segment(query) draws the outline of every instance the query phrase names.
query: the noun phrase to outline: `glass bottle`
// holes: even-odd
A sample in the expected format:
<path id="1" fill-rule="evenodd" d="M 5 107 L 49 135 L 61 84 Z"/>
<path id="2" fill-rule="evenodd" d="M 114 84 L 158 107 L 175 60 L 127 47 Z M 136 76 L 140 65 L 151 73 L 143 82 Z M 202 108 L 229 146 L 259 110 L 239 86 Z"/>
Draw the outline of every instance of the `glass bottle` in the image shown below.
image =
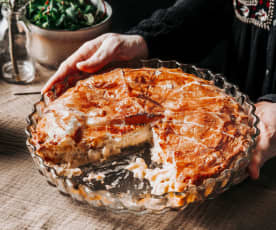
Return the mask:
<path id="1" fill-rule="evenodd" d="M 5 4 L 2 8 L 2 14 L 8 24 L 8 28 L 6 33 L 4 36 L 4 41 L 1 43 L 4 44 L 4 54 L 2 55 L 4 60 L 2 68 L 2 76 L 4 80 L 10 83 L 21 84 L 26 84 L 30 83 L 34 80 L 35 76 L 35 68 L 34 63 L 32 59 L 28 54 L 26 46 L 26 38 L 24 30 L 22 26 L 19 22 L 21 15 L 21 11 L 11 11 Z"/>

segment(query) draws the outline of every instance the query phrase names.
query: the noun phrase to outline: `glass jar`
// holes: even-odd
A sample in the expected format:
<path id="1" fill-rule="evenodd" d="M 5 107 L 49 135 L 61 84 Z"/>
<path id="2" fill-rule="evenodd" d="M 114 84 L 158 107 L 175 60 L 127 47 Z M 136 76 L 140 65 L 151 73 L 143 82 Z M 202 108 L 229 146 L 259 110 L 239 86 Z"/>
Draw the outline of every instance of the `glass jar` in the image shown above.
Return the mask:
<path id="1" fill-rule="evenodd" d="M 4 17 L 3 16 L 1 12 L 0 15 L 0 68 L 1 70 L 4 61 L 5 47 L 9 46 L 8 45 L 8 37 L 7 39 L 8 33 L 8 22 L 6 18 Z M 2 6 L 0 6 L 0 10 L 2 11 Z"/>
<path id="2" fill-rule="evenodd" d="M 2 14 L 8 24 L 8 28 L 6 32 L 3 36 L 4 40 L 2 41 L 2 45 L 4 45 L 4 49 L 2 57 L 3 59 L 2 72 L 2 76 L 4 80 L 10 83 L 21 84 L 26 84 L 30 83 L 34 80 L 35 76 L 35 68 L 34 63 L 32 59 L 28 54 L 26 47 L 26 38 L 24 30 L 19 20 L 21 16 L 19 11 L 12 12 L 5 4 L 2 8 Z"/>

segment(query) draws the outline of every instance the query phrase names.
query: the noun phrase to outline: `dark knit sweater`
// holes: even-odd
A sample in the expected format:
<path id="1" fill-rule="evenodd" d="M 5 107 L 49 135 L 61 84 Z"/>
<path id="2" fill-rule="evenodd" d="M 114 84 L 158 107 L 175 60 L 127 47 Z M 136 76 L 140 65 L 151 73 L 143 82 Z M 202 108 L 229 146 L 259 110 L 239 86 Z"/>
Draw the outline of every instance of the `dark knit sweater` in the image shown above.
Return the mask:
<path id="1" fill-rule="evenodd" d="M 275 57 L 276 51 L 275 47 L 276 37 L 276 21 L 273 22 L 276 12 L 276 6 L 274 7 L 274 0 L 214 0 L 210 1 L 202 0 L 178 0 L 169 8 L 156 10 L 150 18 L 142 20 L 139 24 L 128 31 L 127 34 L 138 34 L 143 36 L 147 43 L 149 50 L 150 57 L 157 57 L 163 59 L 175 59 L 181 62 L 196 64 L 200 66 L 209 68 L 217 72 L 221 72 L 227 77 L 229 81 L 239 85 L 242 91 L 248 94 L 252 100 L 262 99 L 276 102 L 276 62 Z"/>

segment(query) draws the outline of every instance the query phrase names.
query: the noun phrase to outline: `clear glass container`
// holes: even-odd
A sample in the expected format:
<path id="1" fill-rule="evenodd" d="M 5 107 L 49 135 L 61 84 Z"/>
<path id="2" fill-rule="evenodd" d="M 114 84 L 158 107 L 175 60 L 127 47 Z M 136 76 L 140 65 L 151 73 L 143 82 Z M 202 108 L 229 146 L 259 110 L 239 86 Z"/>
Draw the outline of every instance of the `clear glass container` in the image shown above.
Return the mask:
<path id="1" fill-rule="evenodd" d="M 164 61 L 157 59 L 141 60 L 136 65 L 132 64 L 127 67 L 137 68 L 141 68 L 145 67 L 157 69 L 161 67 L 172 68 L 178 68 L 184 72 L 189 73 L 209 81 L 213 85 L 220 89 L 239 103 L 248 116 L 248 124 L 251 129 L 250 140 L 249 138 L 250 145 L 245 151 L 240 153 L 233 162 L 231 167 L 226 169 L 214 177 L 206 178 L 200 185 L 191 185 L 181 192 L 170 192 L 159 195 L 155 195 L 143 188 L 133 194 L 133 183 L 123 173 L 118 174 L 113 160 L 111 164 L 102 164 L 102 173 L 107 173 L 119 182 L 110 185 L 107 181 L 103 181 L 104 187 L 96 188 L 98 187 L 83 179 L 87 177 L 87 172 L 98 170 L 93 164 L 86 165 L 81 174 L 74 175 L 75 171 L 66 170 L 58 165 L 52 164 L 43 159 L 37 154 L 32 135 L 35 131 L 38 122 L 49 103 L 57 98 L 69 88 L 73 86 L 79 78 L 74 78 L 74 76 L 69 76 L 63 81 L 56 83 L 50 92 L 42 95 L 40 101 L 34 104 L 33 111 L 27 118 L 28 125 L 26 129 L 27 139 L 27 145 L 36 166 L 41 174 L 44 175 L 49 183 L 54 186 L 63 194 L 68 194 L 74 199 L 81 202 L 87 203 L 93 207 L 101 209 L 103 208 L 117 212 L 130 212 L 138 214 L 153 213 L 162 213 L 171 210 L 182 210 L 192 203 L 198 203 L 215 197 L 221 193 L 227 190 L 232 186 L 241 182 L 248 176 L 247 167 L 250 161 L 259 131 L 257 125 L 259 120 L 255 113 L 255 106 L 250 100 L 247 95 L 243 94 L 236 86 L 226 81 L 222 75 L 213 73 L 209 70 L 198 68 L 192 65 L 182 64 L 175 61 Z M 126 191 L 116 191 L 116 186 L 122 184 L 126 185 Z M 125 156 L 123 162 L 118 160 L 120 169 L 126 166 L 123 164 L 128 162 Z M 130 153 L 130 157 L 141 153 L 140 152 Z"/>
<path id="2" fill-rule="evenodd" d="M 8 45 L 8 37 L 7 39 L 8 33 L 8 22 L 6 18 L 4 17 L 3 16 L 2 12 L 0 11 L 0 69 L 1 69 L 4 61 L 4 58 L 5 50 Z M 0 6 L 0 10 L 2 9 L 3 6 Z"/>
<path id="3" fill-rule="evenodd" d="M 4 18 L 2 24 L 3 22 L 3 27 L 6 27 L 5 31 L 1 31 L 3 34 L 0 36 L 4 39 L 1 42 L 1 46 L 3 49 L 1 54 L 2 68 L 2 78 L 6 81 L 10 83 L 21 84 L 26 84 L 30 83 L 34 80 L 35 76 L 35 68 L 34 63 L 32 59 L 28 54 L 26 47 L 26 38 L 24 30 L 20 21 L 21 16 L 20 11 L 16 11 L 12 12 L 8 7 L 4 5 L 1 10 Z"/>

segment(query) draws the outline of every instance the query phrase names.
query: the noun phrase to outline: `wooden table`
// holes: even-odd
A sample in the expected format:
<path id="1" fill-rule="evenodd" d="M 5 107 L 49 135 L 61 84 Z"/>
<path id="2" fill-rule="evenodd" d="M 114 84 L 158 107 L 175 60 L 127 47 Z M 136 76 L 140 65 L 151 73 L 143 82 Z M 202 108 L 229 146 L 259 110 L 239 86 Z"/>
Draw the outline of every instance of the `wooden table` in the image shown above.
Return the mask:
<path id="1" fill-rule="evenodd" d="M 224 230 L 231 229 L 259 229 L 276 230 L 276 160 L 269 161 L 263 169 L 261 179 L 257 181 L 248 180 L 216 198 L 203 203 L 191 206 L 180 212 L 173 211 L 160 215 L 149 215 L 139 216 L 132 214 L 117 214 L 107 211 L 97 211 L 88 206 L 77 203 L 69 197 L 61 195 L 56 188 L 49 186 L 44 177 L 38 173 L 26 148 L 24 128 L 26 124 L 25 119 L 31 111 L 33 103 L 39 99 L 40 95 L 14 96 L 14 92 L 39 91 L 43 84 L 48 79 L 40 77 L 32 85 L 26 86 L 10 85 L 0 79 L 0 229 L 56 229 L 101 229 L 165 229 L 169 230 L 186 229 L 220 229 Z"/>

